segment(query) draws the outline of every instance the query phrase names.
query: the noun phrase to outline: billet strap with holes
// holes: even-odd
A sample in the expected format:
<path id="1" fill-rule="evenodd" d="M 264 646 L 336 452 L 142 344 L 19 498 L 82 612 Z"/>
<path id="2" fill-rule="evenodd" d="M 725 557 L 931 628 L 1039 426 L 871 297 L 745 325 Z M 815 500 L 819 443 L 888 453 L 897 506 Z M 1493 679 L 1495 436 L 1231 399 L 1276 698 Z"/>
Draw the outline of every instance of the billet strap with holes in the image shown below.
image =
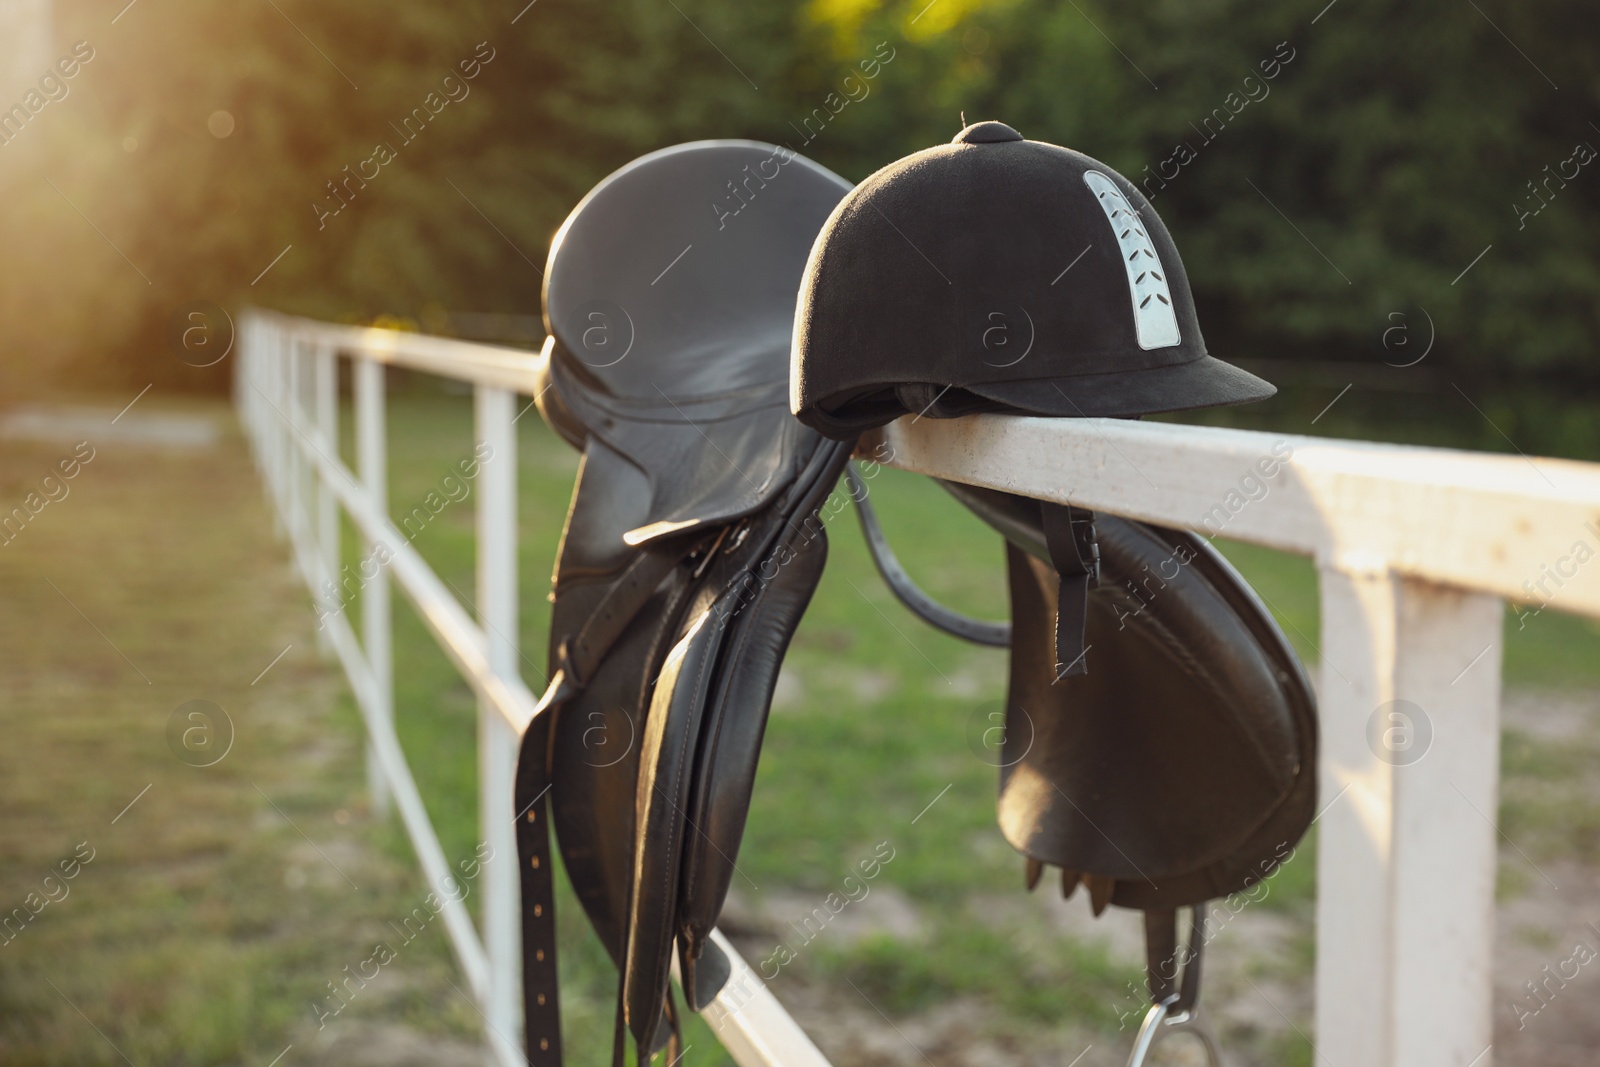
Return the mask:
<path id="1" fill-rule="evenodd" d="M 639 552 L 625 567 L 579 633 L 563 641 L 557 652 L 558 665 L 568 686 L 575 690 L 583 687 L 614 644 L 668 574 L 689 554 L 704 547 L 707 559 L 716 546 L 705 547 L 702 538 L 689 538 L 661 543 Z"/>
<path id="2" fill-rule="evenodd" d="M 1056 626 L 1056 679 L 1087 673 L 1086 629 L 1088 609 L 1088 593 L 1099 581 L 1099 548 L 1091 510 L 1047 502 L 1041 504 L 1045 539 L 1052 564 L 1060 576 Z"/>
<path id="3" fill-rule="evenodd" d="M 523 735 L 515 780 L 516 832 L 521 878 L 522 945 L 526 1043 L 530 1067 L 558 1067 L 562 1063 L 554 901 L 554 884 L 548 814 L 549 770 L 549 743 L 552 719 L 548 714 L 535 718 Z"/>

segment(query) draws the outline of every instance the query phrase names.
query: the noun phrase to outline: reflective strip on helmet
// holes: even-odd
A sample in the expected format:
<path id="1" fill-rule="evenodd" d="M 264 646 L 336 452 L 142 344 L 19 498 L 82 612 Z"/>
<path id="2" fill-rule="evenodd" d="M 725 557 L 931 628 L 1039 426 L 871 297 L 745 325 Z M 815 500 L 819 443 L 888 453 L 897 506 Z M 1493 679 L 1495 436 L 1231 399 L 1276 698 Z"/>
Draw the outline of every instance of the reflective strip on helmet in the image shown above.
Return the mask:
<path id="1" fill-rule="evenodd" d="M 1084 173 L 1083 178 L 1107 217 L 1116 236 L 1129 285 L 1138 341 L 1141 348 L 1147 350 L 1178 345 L 1181 339 L 1163 266 L 1145 230 L 1141 216 L 1129 203 L 1117 185 L 1105 174 L 1091 170 Z"/>

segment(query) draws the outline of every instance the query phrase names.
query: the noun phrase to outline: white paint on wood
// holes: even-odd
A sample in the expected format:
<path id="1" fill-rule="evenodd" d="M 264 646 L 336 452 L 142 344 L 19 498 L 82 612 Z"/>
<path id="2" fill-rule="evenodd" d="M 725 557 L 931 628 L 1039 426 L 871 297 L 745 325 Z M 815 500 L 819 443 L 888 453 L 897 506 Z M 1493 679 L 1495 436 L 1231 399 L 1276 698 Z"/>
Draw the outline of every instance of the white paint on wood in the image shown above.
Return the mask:
<path id="1" fill-rule="evenodd" d="M 385 367 L 365 359 L 356 359 L 353 369 L 357 455 L 361 483 L 374 512 L 387 518 L 388 514 L 385 384 Z M 373 679 L 373 714 L 385 722 L 393 722 L 392 604 L 387 568 L 381 568 L 361 589 L 362 642 Z M 390 810 L 390 795 L 381 763 L 370 743 L 366 755 L 368 789 L 374 817 L 385 818 Z M 364 542 L 363 560 L 378 559 L 379 542 L 369 535 Z M 332 491 L 326 478 L 323 483 Z"/>
<path id="2" fill-rule="evenodd" d="M 1393 809 L 1390 770 L 1368 746 L 1366 732 L 1371 712 L 1394 697 L 1396 630 L 1395 580 L 1387 575 L 1321 572 L 1321 657 L 1320 714 L 1317 921 L 1315 1061 L 1334 1067 L 1382 1067 L 1390 1039 L 1387 1030 L 1392 992 L 1386 981 L 1392 936 L 1387 877 L 1392 848 L 1389 813 Z"/>
<path id="3" fill-rule="evenodd" d="M 251 314 L 299 338 L 353 354 L 360 353 L 364 358 L 480 385 L 490 385 L 528 394 L 532 394 L 537 354 L 518 349 L 373 327 L 343 326 L 259 311 Z"/>
<path id="4" fill-rule="evenodd" d="M 702 1014 L 713 1033 L 740 1067 L 829 1067 L 829 1062 L 768 988 L 762 978 L 752 970 L 719 930 L 713 929 L 710 938 L 728 957 L 731 967 L 730 977 L 722 990 Z"/>
<path id="5" fill-rule="evenodd" d="M 480 699 L 478 763 L 481 835 L 494 852 L 483 868 L 482 922 L 491 975 L 485 1022 L 489 1046 L 517 1040 L 521 1031 L 520 876 L 513 825 L 515 771 L 519 738 L 488 702 Z M 518 636 L 517 498 L 516 393 L 482 384 L 475 389 L 476 455 L 480 466 L 477 477 L 477 605 L 490 670 L 506 681 L 520 683 Z"/>
<path id="6" fill-rule="evenodd" d="M 338 419 L 337 356 L 329 349 L 320 346 L 314 352 L 314 388 L 316 432 L 324 450 L 337 456 L 339 446 Z M 315 493 L 318 548 L 323 582 L 332 581 L 337 587 L 341 569 L 340 516 L 336 499 L 330 487 L 319 481 Z M 319 630 L 318 645 L 329 655 L 333 652 L 325 631 Z M 323 594 L 325 586 L 318 584 L 313 597 Z"/>
<path id="7" fill-rule="evenodd" d="M 285 523 L 292 533 L 304 522 L 305 485 L 310 475 L 294 441 L 289 439 L 285 485 Z M 289 341 L 285 391 L 283 405 L 286 412 L 295 412 L 303 409 L 303 376 L 302 342 L 292 337 Z M 308 420 L 292 418 L 281 431 L 287 438 L 293 438 Z M 301 573 L 308 585 L 315 589 L 315 574 L 302 566 Z"/>
<path id="8" fill-rule="evenodd" d="M 1573 558 L 1578 541 L 1600 555 L 1600 466 L 1586 463 L 1115 419 L 1046 419 L 984 414 L 956 420 L 902 419 L 879 432 L 892 451 L 889 466 L 1246 541 L 1305 555 L 1346 570 L 1393 571 L 1441 584 L 1478 589 L 1512 600 L 1544 599 L 1524 587 L 1559 567 L 1560 585 L 1546 581 L 1556 609 L 1600 616 L 1600 564 L 1578 565 Z M 879 438 L 868 435 L 861 447 L 869 452 Z"/>
<path id="9" fill-rule="evenodd" d="M 1395 919 L 1393 1063 L 1398 1067 L 1492 1067 L 1492 971 L 1500 729 L 1502 602 L 1493 596 L 1405 582 L 1401 602 L 1397 691 L 1422 707 L 1432 719 L 1433 742 L 1424 759 L 1395 770 L 1393 833 Z"/>
<path id="10" fill-rule="evenodd" d="M 367 538 L 383 542 L 390 556 L 389 571 L 432 634 L 477 695 L 488 700 L 518 736 L 532 718 L 537 700 L 521 680 L 504 678 L 490 670 L 483 632 L 471 619 L 446 584 L 434 573 L 412 544 L 375 505 L 345 466 L 301 441 L 305 453 L 333 488 L 353 520 Z"/>
<path id="11" fill-rule="evenodd" d="M 1336 1067 L 1484 1067 L 1490 1040 L 1493 891 L 1497 858 L 1494 824 L 1498 774 L 1499 673 L 1502 608 L 1498 598 L 1369 572 L 1354 575 L 1325 568 L 1322 572 L 1321 782 L 1324 810 L 1319 820 L 1316 993 L 1318 1060 Z"/>

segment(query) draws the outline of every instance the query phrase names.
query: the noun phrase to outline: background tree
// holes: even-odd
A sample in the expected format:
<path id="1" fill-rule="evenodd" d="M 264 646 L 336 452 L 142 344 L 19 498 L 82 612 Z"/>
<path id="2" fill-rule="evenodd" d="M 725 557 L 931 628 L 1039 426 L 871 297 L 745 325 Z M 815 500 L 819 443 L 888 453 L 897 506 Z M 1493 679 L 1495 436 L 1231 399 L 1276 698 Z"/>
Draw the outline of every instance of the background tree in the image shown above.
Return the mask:
<path id="1" fill-rule="evenodd" d="M 1597 43 L 1588 9 L 1571 0 L 1534 5 L 1363 0 L 1265 6 L 1233 0 L 1116 5 L 1097 0 L 802 0 L 754 5 L 719 0 L 500 0 L 376 9 L 339 0 L 135 6 L 116 18 L 82 1 L 60 4 L 58 41 L 90 40 L 97 56 L 22 140 L 0 148 L 0 388 L 225 387 L 225 372 L 198 373 L 174 359 L 161 342 L 166 321 L 184 301 L 253 302 L 340 320 L 395 316 L 445 330 L 447 310 L 536 314 L 543 257 L 558 221 L 599 177 L 644 151 L 692 138 L 744 136 L 788 144 L 855 181 L 905 153 L 949 138 L 966 118 L 1000 117 L 1033 137 L 1077 147 L 1144 181 L 1185 255 L 1210 347 L 1225 358 L 1262 358 L 1280 383 L 1305 382 L 1309 418 L 1341 380 L 1423 393 L 1372 396 L 1365 433 L 1438 437 L 1469 395 L 1523 446 L 1586 454 L 1600 450 L 1585 397 L 1596 388 L 1596 235 Z M 493 54 L 461 101 L 451 103 L 334 217 L 317 218 L 329 182 L 353 169 L 483 41 Z M 1383 345 L 1399 314 L 1417 345 L 1401 352 Z M 1425 317 L 1437 338 L 1424 366 L 1397 369 L 1426 342 Z M 867 80 L 859 67 L 881 47 L 894 57 Z M 1498 432 L 1478 424 L 1467 442 L 1501 448 Z M 225 137 L 207 126 L 217 110 L 235 120 Z"/>

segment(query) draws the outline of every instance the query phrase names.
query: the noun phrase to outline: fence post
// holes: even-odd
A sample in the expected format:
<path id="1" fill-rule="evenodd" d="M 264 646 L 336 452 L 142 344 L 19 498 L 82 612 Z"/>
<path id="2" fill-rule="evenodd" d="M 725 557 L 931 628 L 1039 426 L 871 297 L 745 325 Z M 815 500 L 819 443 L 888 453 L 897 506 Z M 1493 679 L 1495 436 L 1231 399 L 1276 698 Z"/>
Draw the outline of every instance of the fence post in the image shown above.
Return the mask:
<path id="1" fill-rule="evenodd" d="M 388 516 L 386 444 L 385 366 L 357 352 L 353 355 L 355 418 L 359 474 L 365 491 L 376 509 Z M 393 721 L 393 677 L 391 587 L 387 568 L 380 566 L 375 576 L 363 586 L 361 594 L 362 643 L 373 681 L 373 702 L 375 715 L 387 724 Z M 376 752 L 369 740 L 366 749 L 366 769 L 373 818 L 386 819 L 390 811 L 390 790 Z M 367 556 L 382 560 L 390 547 L 379 550 L 377 541 L 365 542 Z"/>
<path id="2" fill-rule="evenodd" d="M 278 360 L 276 347 L 278 342 L 274 325 L 269 321 L 263 321 L 258 358 L 258 370 L 256 384 L 261 415 L 259 434 L 261 458 L 267 501 L 272 513 L 275 535 L 282 533 L 281 519 L 276 492 L 277 469 L 275 428 L 278 414 L 273 409 Z"/>
<path id="3" fill-rule="evenodd" d="M 283 469 L 288 463 L 288 453 L 283 446 L 283 435 L 287 434 L 283 422 L 288 416 L 283 415 L 283 383 L 288 370 L 285 353 L 288 342 L 281 325 L 273 324 L 264 349 L 267 358 L 266 381 L 260 382 L 269 407 L 266 412 L 267 426 L 267 489 L 272 497 L 272 532 L 281 537 L 288 533 L 283 510 L 286 500 L 283 494 Z"/>
<path id="4" fill-rule="evenodd" d="M 299 433 L 299 396 L 301 392 L 301 367 L 299 363 L 299 340 L 290 330 L 283 333 L 283 396 L 282 400 L 283 426 L 278 435 L 282 441 L 283 455 L 283 524 L 292 544 L 301 529 L 301 485 L 306 467 L 295 444 Z M 299 571 L 298 561 L 290 551 L 290 571 Z"/>
<path id="5" fill-rule="evenodd" d="M 1486 1067 L 1492 1034 L 1491 977 L 1496 846 L 1502 605 L 1496 597 L 1396 577 L 1324 567 L 1320 572 L 1322 627 L 1322 747 L 1318 861 L 1315 1061 L 1337 1067 Z"/>
<path id="6" fill-rule="evenodd" d="M 297 340 L 294 351 L 294 369 L 297 387 L 292 412 L 296 432 L 290 443 L 295 452 L 299 477 L 295 487 L 297 502 L 296 524 L 303 542 L 313 547 L 306 558 L 306 565 L 315 569 L 317 563 L 316 541 L 317 533 L 314 512 L 318 472 L 300 448 L 300 437 L 315 441 L 316 431 L 314 409 L 315 367 L 315 350 L 311 342 Z M 305 575 L 308 584 L 314 589 L 317 578 L 314 572 Z"/>
<path id="7" fill-rule="evenodd" d="M 489 1043 L 517 1042 L 521 1029 L 520 992 L 520 881 L 513 824 L 513 786 L 518 738 L 496 709 L 479 701 L 479 771 L 480 817 L 483 840 L 493 849 L 492 860 L 484 866 L 483 937 L 490 968 L 489 996 L 485 1012 Z M 477 584 L 478 614 L 484 633 L 489 668 L 496 676 L 518 678 L 517 458 L 514 420 L 516 393 L 479 384 L 475 390 L 476 460 L 481 465 L 478 474 Z M 520 1048 L 510 1049 L 520 1059 Z"/>
<path id="8" fill-rule="evenodd" d="M 297 487 L 301 507 L 300 528 L 304 542 L 311 548 L 306 560 L 313 573 L 306 575 L 308 587 L 315 589 L 322 556 L 318 542 L 317 491 L 321 479 L 315 465 L 300 451 L 301 480 Z M 300 378 L 296 416 L 299 432 L 296 436 L 316 442 L 318 434 L 316 411 L 316 388 L 317 384 L 316 347 L 312 342 L 303 341 L 298 345 L 297 372 Z M 298 450 L 299 440 L 294 442 Z"/>
<path id="9" fill-rule="evenodd" d="M 277 531 L 280 536 L 287 536 L 286 489 L 288 454 L 286 446 L 287 416 L 284 406 L 288 371 L 288 337 L 281 325 L 275 330 L 271 350 L 271 368 L 268 394 L 272 405 L 269 417 L 271 423 L 272 479 L 273 500 Z"/>
<path id="10" fill-rule="evenodd" d="M 237 419 L 253 460 L 257 458 L 255 453 L 248 393 L 251 341 L 253 330 L 253 318 L 244 314 L 239 321 L 234 343 L 234 359 L 231 365 L 232 379 L 232 398 Z"/>
<path id="11" fill-rule="evenodd" d="M 258 318 L 253 315 L 246 320 L 240 344 L 240 379 L 238 393 L 245 433 L 257 471 L 264 474 L 264 458 L 261 451 L 260 412 L 261 405 L 257 392 L 260 382 L 261 357 L 260 352 L 262 325 Z"/>
<path id="12" fill-rule="evenodd" d="M 338 406 L 338 354 L 328 346 L 320 343 L 314 348 L 315 368 L 315 415 L 321 449 L 331 458 L 339 457 Z M 338 588 L 341 564 L 340 512 L 332 486 L 323 478 L 317 476 L 316 531 L 319 558 L 323 573 L 320 580 L 333 582 Z M 325 655 L 332 657 L 333 647 L 328 631 L 324 628 L 318 630 L 318 646 Z M 317 596 L 317 583 L 313 581 L 313 599 Z"/>

